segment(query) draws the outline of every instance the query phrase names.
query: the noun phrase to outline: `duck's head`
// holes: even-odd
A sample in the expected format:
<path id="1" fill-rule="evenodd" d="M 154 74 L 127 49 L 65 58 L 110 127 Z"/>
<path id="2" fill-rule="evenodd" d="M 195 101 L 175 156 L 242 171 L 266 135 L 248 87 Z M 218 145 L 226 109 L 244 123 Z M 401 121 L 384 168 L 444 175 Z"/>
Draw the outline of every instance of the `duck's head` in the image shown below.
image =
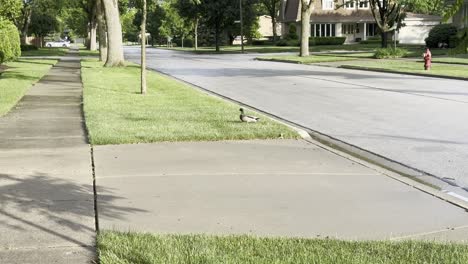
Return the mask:
<path id="1" fill-rule="evenodd" d="M 242 113 L 245 111 L 243 110 L 245 109 L 241 108 L 238 110 Z"/>

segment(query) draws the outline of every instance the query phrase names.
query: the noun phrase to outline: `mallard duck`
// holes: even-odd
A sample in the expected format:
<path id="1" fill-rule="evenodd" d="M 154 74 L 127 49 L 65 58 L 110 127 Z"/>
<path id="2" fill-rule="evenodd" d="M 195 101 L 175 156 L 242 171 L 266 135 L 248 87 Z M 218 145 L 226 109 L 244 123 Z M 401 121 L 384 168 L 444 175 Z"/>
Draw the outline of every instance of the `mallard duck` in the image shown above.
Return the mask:
<path id="1" fill-rule="evenodd" d="M 260 118 L 253 116 L 245 115 L 244 113 L 244 109 L 242 108 L 240 108 L 240 113 L 241 111 L 240 118 L 240 119 L 242 122 L 253 123 L 257 122 Z"/>

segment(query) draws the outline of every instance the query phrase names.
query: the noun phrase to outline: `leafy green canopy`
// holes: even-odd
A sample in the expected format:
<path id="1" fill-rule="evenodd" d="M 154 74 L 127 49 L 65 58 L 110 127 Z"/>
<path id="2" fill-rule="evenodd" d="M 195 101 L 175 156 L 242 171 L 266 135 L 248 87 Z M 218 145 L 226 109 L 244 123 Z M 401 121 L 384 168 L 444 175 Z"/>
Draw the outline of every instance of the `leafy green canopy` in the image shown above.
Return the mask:
<path id="1" fill-rule="evenodd" d="M 0 19 L 2 18 L 11 21 L 15 23 L 17 22 L 21 15 L 21 11 L 23 6 L 23 4 L 22 0 L 0 0 Z"/>

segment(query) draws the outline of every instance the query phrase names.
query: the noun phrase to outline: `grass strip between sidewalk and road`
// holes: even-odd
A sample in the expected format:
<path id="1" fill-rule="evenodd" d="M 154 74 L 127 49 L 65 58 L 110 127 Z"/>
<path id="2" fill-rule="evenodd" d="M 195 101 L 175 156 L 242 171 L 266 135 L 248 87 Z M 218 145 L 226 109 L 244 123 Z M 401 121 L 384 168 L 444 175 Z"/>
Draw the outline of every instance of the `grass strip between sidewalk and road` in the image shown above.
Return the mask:
<path id="1" fill-rule="evenodd" d="M 274 238 L 259 238 L 248 236 L 218 236 L 196 235 L 159 235 L 132 233 L 124 233 L 105 231 L 98 236 L 98 251 L 101 264 L 159 263 L 164 264 L 196 263 L 213 264 L 224 263 L 289 264 L 334 264 L 338 263 L 355 264 L 373 264 L 377 263 L 394 264 L 437 264 L 447 263 L 456 264 L 468 263 L 468 245 L 458 244 L 444 244 L 432 242 L 410 241 L 399 242 L 381 241 L 345 241 L 326 239 Z"/>
<path id="2" fill-rule="evenodd" d="M 82 60 L 82 76 L 84 87 L 84 110 L 91 143 L 96 145 L 113 144 L 142 143 L 169 141 L 205 141 L 228 140 L 267 139 L 277 138 L 281 135 L 285 138 L 299 138 L 298 134 L 290 128 L 259 114 L 247 110 L 247 114 L 258 115 L 262 120 L 257 123 L 242 123 L 239 119 L 239 106 L 200 91 L 186 84 L 156 72 L 148 71 L 148 95 L 140 95 L 140 67 L 132 64 L 125 67 L 107 68 L 95 59 Z"/>
<path id="3" fill-rule="evenodd" d="M 386 60 L 384 59 L 380 60 L 376 60 L 354 61 L 346 62 L 341 65 L 344 66 L 351 66 L 357 69 L 393 71 L 400 73 L 410 73 L 421 74 L 430 76 L 432 75 L 436 75 L 451 77 L 457 77 L 468 78 L 468 66 L 462 65 L 436 64 L 436 63 L 432 64 L 431 70 L 428 71 L 424 70 L 424 66 L 423 62 L 404 60 Z"/>
<path id="4" fill-rule="evenodd" d="M 286 62 L 288 63 L 307 64 L 320 63 L 325 62 L 329 62 L 346 61 L 355 60 L 356 58 L 349 57 L 335 56 L 328 55 L 326 56 L 316 55 L 312 55 L 310 56 L 303 57 L 297 56 L 270 56 L 258 57 L 257 60 L 264 61 Z"/>
<path id="5" fill-rule="evenodd" d="M 24 95 L 29 88 L 43 77 L 58 60 L 44 60 L 22 59 L 17 61 L 5 63 L 4 65 L 0 65 L 0 71 L 4 71 L 0 76 L 0 116 L 4 115 L 12 109 Z"/>
<path id="6" fill-rule="evenodd" d="M 21 54 L 22 57 L 42 57 L 55 56 L 59 57 L 60 56 L 64 56 L 68 53 L 69 49 L 67 48 L 40 48 L 36 50 L 34 50 L 22 51 Z"/>
<path id="7" fill-rule="evenodd" d="M 458 55 L 451 57 L 438 57 L 432 59 L 433 63 L 442 63 L 455 64 L 468 65 L 468 55 L 464 54 L 466 55 Z"/>

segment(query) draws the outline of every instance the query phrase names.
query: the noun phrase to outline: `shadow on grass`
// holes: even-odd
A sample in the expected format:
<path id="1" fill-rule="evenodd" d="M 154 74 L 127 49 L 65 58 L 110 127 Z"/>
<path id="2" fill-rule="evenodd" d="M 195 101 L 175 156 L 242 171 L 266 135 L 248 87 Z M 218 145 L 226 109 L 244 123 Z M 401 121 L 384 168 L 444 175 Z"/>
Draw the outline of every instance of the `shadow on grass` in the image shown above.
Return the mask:
<path id="1" fill-rule="evenodd" d="M 38 80 L 38 77 L 22 74 L 9 71 L 4 73 L 3 73 L 0 78 L 3 79 L 8 79 L 25 80 L 31 80 L 33 81 Z"/>

